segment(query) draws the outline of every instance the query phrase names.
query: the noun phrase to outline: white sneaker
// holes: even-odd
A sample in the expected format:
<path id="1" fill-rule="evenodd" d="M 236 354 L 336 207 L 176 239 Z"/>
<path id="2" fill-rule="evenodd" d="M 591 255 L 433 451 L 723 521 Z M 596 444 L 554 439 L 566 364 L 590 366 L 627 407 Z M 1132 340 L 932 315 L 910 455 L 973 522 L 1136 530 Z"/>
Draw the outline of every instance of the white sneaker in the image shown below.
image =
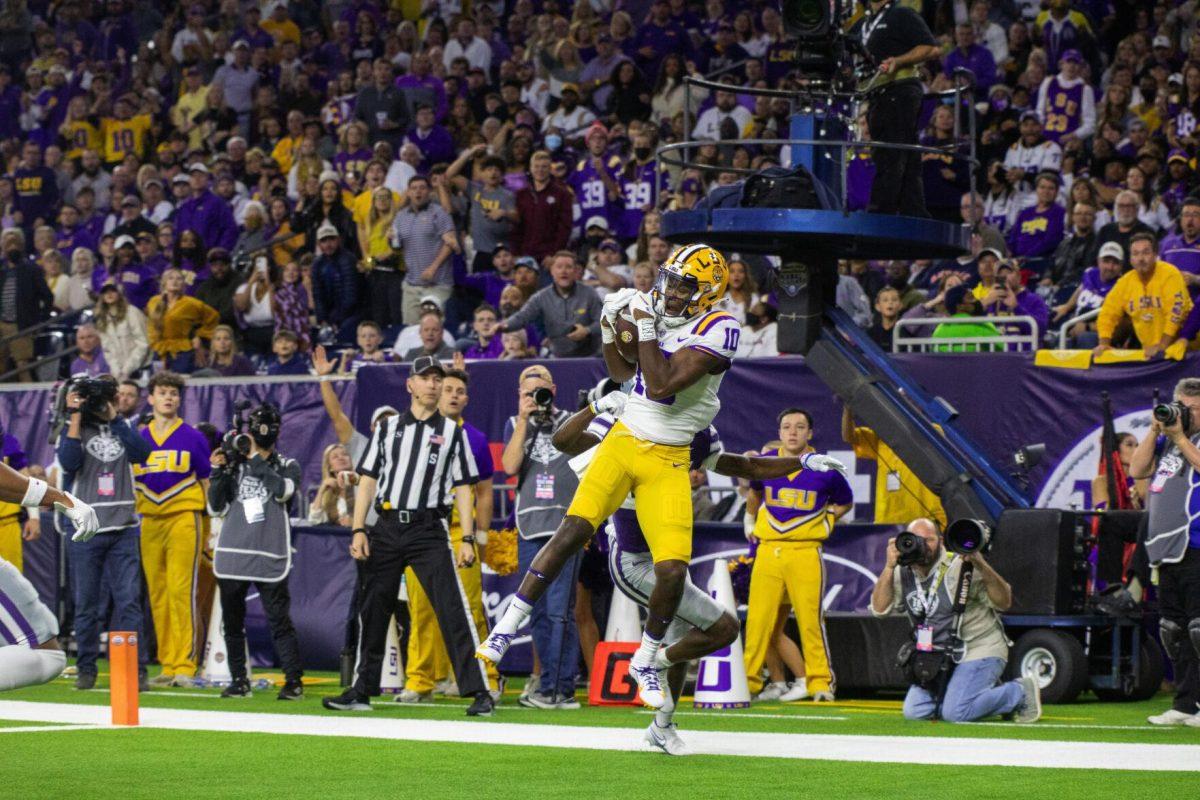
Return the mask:
<path id="1" fill-rule="evenodd" d="M 1193 726 L 1200 725 L 1200 719 L 1194 714 L 1189 714 L 1174 709 L 1170 709 L 1161 714 L 1149 716 L 1147 720 L 1150 724 L 1160 726 L 1177 726 L 1186 725 Z"/>
<path id="2" fill-rule="evenodd" d="M 659 676 L 659 671 L 651 664 L 641 664 L 631 660 L 628 670 L 629 674 L 638 684 L 638 695 L 640 700 L 646 707 L 657 710 L 663 707 L 665 701 L 663 688 Z"/>
<path id="3" fill-rule="evenodd" d="M 453 678 L 446 678 L 436 684 L 433 690 L 433 694 L 449 697 L 459 697 L 460 695 L 456 682 Z"/>
<path id="4" fill-rule="evenodd" d="M 809 694 L 807 690 L 806 678 L 800 678 L 793 681 L 789 689 L 778 698 L 782 702 L 795 702 L 804 700 L 809 698 Z"/>
<path id="5" fill-rule="evenodd" d="M 649 745 L 660 750 L 669 755 L 679 756 L 688 755 L 690 751 L 677 733 L 677 724 L 671 723 L 665 727 L 660 727 L 656 721 L 652 721 L 644 733 L 644 741 Z"/>
<path id="6" fill-rule="evenodd" d="M 1192 714 L 1191 718 L 1184 721 L 1184 725 L 1190 727 L 1196 728 L 1200 728 L 1200 713 L 1197 714 L 1193 715 Z"/>
<path id="7" fill-rule="evenodd" d="M 755 702 L 767 702 L 779 700 L 788 690 L 788 684 L 784 682 L 774 682 L 766 685 L 755 698 Z"/>
<path id="8" fill-rule="evenodd" d="M 1013 721 L 1017 723 L 1029 723 L 1036 722 L 1042 716 L 1042 706 L 1040 694 L 1040 686 L 1036 677 L 1028 675 L 1018 679 L 1024 691 L 1024 699 L 1021 705 L 1015 709 Z"/>
<path id="9" fill-rule="evenodd" d="M 395 698 L 395 702 L 400 703 L 420 703 L 431 702 L 433 698 L 433 692 L 418 692 L 413 690 L 405 689 L 400 692 Z"/>
<path id="10" fill-rule="evenodd" d="M 812 699 L 814 703 L 830 703 L 835 702 L 835 695 L 830 691 L 819 691 L 813 694 Z"/>
<path id="11" fill-rule="evenodd" d="M 498 666 L 516 634 L 504 634 L 493 630 L 487 638 L 478 646 L 475 654 L 477 659 L 490 663 L 494 666 Z"/>
<path id="12" fill-rule="evenodd" d="M 526 699 L 532 694 L 538 693 L 540 686 L 540 679 L 538 674 L 531 674 L 526 681 L 520 694 L 517 700 L 522 701 Z"/>

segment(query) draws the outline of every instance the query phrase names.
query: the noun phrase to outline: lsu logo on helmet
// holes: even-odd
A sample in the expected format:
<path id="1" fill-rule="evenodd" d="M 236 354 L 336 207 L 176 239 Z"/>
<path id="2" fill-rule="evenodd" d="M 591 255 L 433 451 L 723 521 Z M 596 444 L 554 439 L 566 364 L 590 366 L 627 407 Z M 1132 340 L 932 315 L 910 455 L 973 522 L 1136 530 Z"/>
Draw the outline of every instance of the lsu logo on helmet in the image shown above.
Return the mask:
<path id="1" fill-rule="evenodd" d="M 687 305 L 680 316 L 686 319 L 707 311 L 724 297 L 728 287 L 729 271 L 724 258 L 718 250 L 705 244 L 692 244 L 677 247 L 660 267 L 652 295 L 656 312 L 664 316 L 667 297 L 666 288 L 682 283 L 692 290 Z"/>

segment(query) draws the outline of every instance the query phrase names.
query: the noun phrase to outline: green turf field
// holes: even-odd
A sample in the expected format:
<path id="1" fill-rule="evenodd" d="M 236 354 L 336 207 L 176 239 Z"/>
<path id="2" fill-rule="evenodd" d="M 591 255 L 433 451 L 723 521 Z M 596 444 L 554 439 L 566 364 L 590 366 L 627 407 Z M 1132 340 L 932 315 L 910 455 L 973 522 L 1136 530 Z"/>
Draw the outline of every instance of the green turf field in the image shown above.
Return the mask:
<path id="1" fill-rule="evenodd" d="M 983 724 L 908 723 L 900 717 L 898 698 L 849 699 L 832 704 L 764 704 L 733 712 L 693 710 L 686 701 L 677 717 L 683 737 L 701 732 L 908 737 L 887 742 L 899 764 L 700 755 L 674 759 L 657 753 L 490 744 L 199 730 L 76 728 L 49 731 L 50 721 L 4 719 L 4 701 L 107 706 L 107 691 L 77 692 L 66 678 L 49 684 L 0 694 L 0 797 L 128 797 L 462 797 L 466 793 L 485 798 L 650 796 L 717 797 L 762 796 L 764 792 L 817 793 L 823 798 L 896 797 L 1096 798 L 1122 792 L 1170 792 L 1170 797 L 1200 797 L 1200 771 L 1181 773 L 903 764 L 907 754 L 940 745 L 935 737 L 1046 741 L 1135 744 L 1200 746 L 1200 728 L 1152 728 L 1144 718 L 1170 704 L 1166 694 L 1144 704 L 1105 704 L 1088 700 L 1065 706 L 1048 706 L 1041 724 L 1022 727 L 996 720 Z M 216 689 L 157 689 L 142 695 L 142 708 L 242 712 L 345 718 L 320 709 L 319 698 L 339 692 L 334 675 L 310 675 L 304 702 L 277 702 L 271 690 L 247 699 L 220 699 Z M 550 712 L 521 709 L 516 703 L 517 689 L 511 685 L 493 720 L 472 721 L 478 727 L 498 722 L 534 726 L 579 726 L 583 738 L 590 728 L 630 728 L 630 740 L 650 721 L 649 712 L 628 708 L 595 708 Z M 383 698 L 371 713 L 350 715 L 357 719 L 465 722 L 465 701 L 445 698 L 431 704 L 400 705 Z M 30 771 L 29 764 L 55 765 L 54 769 Z M 40 786 L 31 775 L 37 772 L 49 776 Z M 100 689 L 108 685 L 102 663 Z"/>

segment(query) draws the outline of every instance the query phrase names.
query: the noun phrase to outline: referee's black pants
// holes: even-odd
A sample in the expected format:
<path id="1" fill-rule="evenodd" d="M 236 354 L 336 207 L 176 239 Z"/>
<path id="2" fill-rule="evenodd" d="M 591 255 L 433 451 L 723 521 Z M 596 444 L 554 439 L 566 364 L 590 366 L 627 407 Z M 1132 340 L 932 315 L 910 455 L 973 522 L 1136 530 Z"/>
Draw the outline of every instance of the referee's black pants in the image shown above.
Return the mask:
<path id="1" fill-rule="evenodd" d="M 876 167 L 868 209 L 874 213 L 923 217 L 929 217 L 925 204 L 920 153 L 883 147 L 872 148 L 872 158 Z M 871 139 L 878 142 L 911 145 L 918 144 L 918 126 L 924 91 L 920 83 L 914 80 L 902 80 L 879 90 L 871 97 L 868 114 L 868 123 Z"/>
<path id="2" fill-rule="evenodd" d="M 479 640 L 458 574 L 445 520 L 430 513 L 408 523 L 401 523 L 396 512 L 382 512 L 377 523 L 368 533 L 370 553 L 363 566 L 362 600 L 359 613 L 359 637 L 354 688 L 366 696 L 380 695 L 380 678 L 388 625 L 405 568 L 411 567 L 429 598 L 440 627 L 461 696 L 467 697 L 487 689 L 485 668 L 474 656 Z"/>

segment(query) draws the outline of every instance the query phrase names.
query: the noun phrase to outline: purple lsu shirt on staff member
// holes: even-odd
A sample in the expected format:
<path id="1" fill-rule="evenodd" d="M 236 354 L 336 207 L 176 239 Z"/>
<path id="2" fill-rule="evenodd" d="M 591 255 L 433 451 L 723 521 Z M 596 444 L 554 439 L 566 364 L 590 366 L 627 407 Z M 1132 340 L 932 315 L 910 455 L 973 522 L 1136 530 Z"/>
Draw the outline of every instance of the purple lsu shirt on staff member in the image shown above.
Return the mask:
<path id="1" fill-rule="evenodd" d="M 845 477 L 837 471 L 818 472 L 807 468 L 788 475 L 763 481 L 753 481 L 750 487 L 763 493 L 763 503 L 753 534 L 761 541 L 824 541 L 833 530 L 828 510 L 831 505 L 848 505 L 853 503 L 853 493 Z M 777 448 L 763 451 L 762 457 L 773 457 L 781 455 Z"/>
<path id="2" fill-rule="evenodd" d="M 638 522 L 635 509 L 622 507 L 616 511 L 611 519 L 616 536 L 616 546 L 621 552 L 636 553 L 649 553 L 650 549 Z M 691 454 L 690 470 L 711 469 L 715 466 L 717 460 L 724 451 L 716 427 L 711 425 L 706 429 L 697 433 L 690 446 Z M 596 433 L 597 422 L 602 426 L 605 432 L 613 426 L 612 418 L 607 415 L 601 415 L 589 425 L 588 431 Z M 603 543 L 606 537 L 597 537 L 597 544 Z"/>

